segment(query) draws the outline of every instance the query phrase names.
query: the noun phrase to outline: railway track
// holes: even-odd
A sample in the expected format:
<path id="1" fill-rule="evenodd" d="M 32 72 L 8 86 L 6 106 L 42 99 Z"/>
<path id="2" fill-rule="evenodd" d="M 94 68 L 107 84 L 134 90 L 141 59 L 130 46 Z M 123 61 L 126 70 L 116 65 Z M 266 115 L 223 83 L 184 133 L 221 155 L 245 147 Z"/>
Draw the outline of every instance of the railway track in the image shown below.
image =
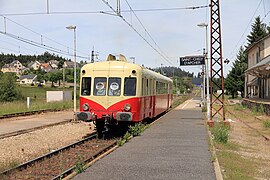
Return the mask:
<path id="1" fill-rule="evenodd" d="M 257 129 L 251 126 L 251 125 L 237 117 L 236 114 L 232 113 L 231 111 L 227 110 L 227 112 L 231 114 L 233 116 L 239 121 L 249 128 L 256 132 L 256 133 L 265 139 L 265 140 L 269 142 L 270 140 L 270 138 L 268 137 L 262 133 Z"/>
<path id="2" fill-rule="evenodd" d="M 50 112 L 62 111 L 64 109 L 44 109 L 42 110 L 28 111 L 15 113 L 0 115 L 0 119 L 12 118 L 13 117 L 25 116 L 37 114 L 43 113 Z"/>
<path id="3" fill-rule="evenodd" d="M 84 165 L 94 160 L 99 156 L 104 153 L 117 146 L 117 140 L 101 140 L 96 138 L 96 133 L 92 133 L 87 137 L 82 140 L 59 149 L 45 155 L 32 160 L 22 164 L 14 168 L 5 171 L 1 173 L 0 178 L 1 179 L 61 179 L 66 177 L 70 174 L 74 172 L 82 172 L 84 169 Z"/>

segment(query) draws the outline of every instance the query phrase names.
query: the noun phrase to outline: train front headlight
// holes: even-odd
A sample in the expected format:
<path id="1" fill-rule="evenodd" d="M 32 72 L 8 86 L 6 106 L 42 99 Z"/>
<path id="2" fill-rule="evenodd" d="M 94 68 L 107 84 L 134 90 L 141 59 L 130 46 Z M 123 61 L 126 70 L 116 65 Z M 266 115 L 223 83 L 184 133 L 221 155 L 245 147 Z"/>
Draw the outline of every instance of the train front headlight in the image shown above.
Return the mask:
<path id="1" fill-rule="evenodd" d="M 82 106 L 82 108 L 84 111 L 88 111 L 89 110 L 89 106 L 88 103 L 84 103 Z"/>
<path id="2" fill-rule="evenodd" d="M 124 107 L 125 112 L 126 111 L 130 111 L 131 109 L 131 105 L 129 104 L 125 104 Z"/>

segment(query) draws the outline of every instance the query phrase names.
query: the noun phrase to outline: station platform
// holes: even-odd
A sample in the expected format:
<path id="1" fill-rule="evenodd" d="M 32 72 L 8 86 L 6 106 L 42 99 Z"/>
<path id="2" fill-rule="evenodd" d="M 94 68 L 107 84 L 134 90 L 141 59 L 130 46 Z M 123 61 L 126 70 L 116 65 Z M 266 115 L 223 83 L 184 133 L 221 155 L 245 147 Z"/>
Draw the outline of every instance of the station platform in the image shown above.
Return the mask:
<path id="1" fill-rule="evenodd" d="M 179 179 L 188 180 L 192 179 L 209 180 L 216 179 L 213 165 L 211 161 L 211 155 L 208 149 L 208 134 L 202 118 L 201 108 L 199 106 L 200 101 L 199 98 L 189 100 L 168 113 L 159 119 L 140 136 L 133 138 L 127 143 L 117 149 L 113 152 L 95 163 L 84 172 L 76 176 L 74 179 L 81 180 L 87 180 L 91 179 L 100 180 L 104 180 L 108 179 L 113 180 L 133 180 L 144 179 L 181 180 Z"/>

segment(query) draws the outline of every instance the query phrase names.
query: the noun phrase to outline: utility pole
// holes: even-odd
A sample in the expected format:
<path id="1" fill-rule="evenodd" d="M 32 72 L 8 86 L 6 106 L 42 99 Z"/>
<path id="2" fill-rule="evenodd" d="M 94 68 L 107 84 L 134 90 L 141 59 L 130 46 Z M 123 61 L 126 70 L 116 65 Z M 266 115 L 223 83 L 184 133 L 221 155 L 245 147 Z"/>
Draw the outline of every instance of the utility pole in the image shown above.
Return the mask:
<path id="1" fill-rule="evenodd" d="M 91 52 L 91 63 L 94 63 L 94 55 L 95 57 L 94 52 L 94 46 Z"/>
<path id="2" fill-rule="evenodd" d="M 210 100 L 210 110 L 211 108 L 210 115 L 210 119 L 208 122 L 209 126 L 213 125 L 213 118 L 217 115 L 219 115 L 224 122 L 225 120 L 224 95 L 224 84 L 223 67 L 222 52 L 221 33 L 220 12 L 219 0 L 211 0 L 211 33 L 210 42 L 211 40 L 210 63 L 210 76 L 211 80 L 210 81 L 210 95 L 211 93 Z M 213 88 L 214 84 L 221 92 L 220 94 L 216 94 L 213 92 Z M 215 79 L 221 79 L 221 83 L 216 82 Z"/>
<path id="3" fill-rule="evenodd" d="M 121 14 L 120 1 L 121 0 L 117 0 L 117 7 L 116 11 L 118 16 L 122 15 Z"/>

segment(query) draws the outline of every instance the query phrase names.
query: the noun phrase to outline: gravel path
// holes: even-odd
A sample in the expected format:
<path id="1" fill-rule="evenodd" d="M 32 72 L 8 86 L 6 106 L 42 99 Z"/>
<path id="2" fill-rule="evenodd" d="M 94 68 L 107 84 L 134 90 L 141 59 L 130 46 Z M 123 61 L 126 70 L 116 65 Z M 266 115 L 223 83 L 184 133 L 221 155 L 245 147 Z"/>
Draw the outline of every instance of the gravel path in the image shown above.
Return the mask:
<path id="1" fill-rule="evenodd" d="M 7 138 L 0 140 L 0 171 L 10 167 L 32 159 L 54 150 L 74 142 L 74 141 L 79 140 L 83 137 L 89 133 L 93 132 L 88 124 L 82 123 L 67 123 L 67 124 L 50 127 L 43 129 L 34 131 L 29 133 Z"/>

